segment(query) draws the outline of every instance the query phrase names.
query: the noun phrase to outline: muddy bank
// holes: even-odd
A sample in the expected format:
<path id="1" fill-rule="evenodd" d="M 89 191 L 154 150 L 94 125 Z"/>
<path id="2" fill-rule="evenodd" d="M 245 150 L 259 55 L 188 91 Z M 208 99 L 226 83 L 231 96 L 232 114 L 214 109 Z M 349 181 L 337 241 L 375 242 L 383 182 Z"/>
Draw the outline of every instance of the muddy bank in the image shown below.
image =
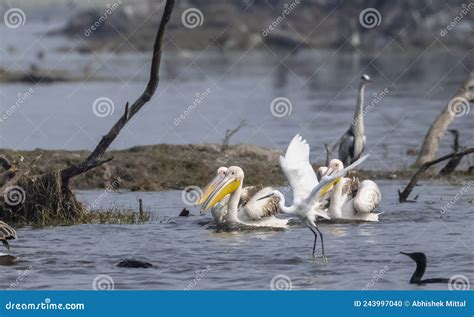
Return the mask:
<path id="1" fill-rule="evenodd" d="M 252 145 L 231 145 L 226 152 L 220 152 L 220 145 L 203 144 L 199 145 L 175 145 L 162 144 L 158 145 L 132 147 L 126 150 L 110 151 L 109 155 L 115 157 L 112 161 L 73 180 L 72 188 L 79 189 L 110 188 L 112 183 L 114 189 L 157 191 L 173 189 L 181 189 L 189 185 L 204 186 L 218 167 L 223 166 L 237 165 L 242 167 L 246 174 L 245 183 L 251 185 L 260 184 L 264 185 L 281 186 L 285 184 L 285 179 L 278 164 L 278 158 L 282 151 L 274 149 L 263 148 Z M 19 162 L 22 156 L 24 160 L 20 164 L 24 167 L 31 167 L 30 175 L 60 169 L 78 162 L 89 155 L 89 151 L 67 151 L 51 150 L 17 151 L 1 149 L 0 155 L 4 155 L 13 162 Z M 353 174 L 361 178 L 382 179 L 399 179 L 408 180 L 413 174 L 414 170 L 382 171 L 373 171 L 362 169 Z M 444 181 L 459 184 L 473 177 L 466 172 L 460 171 L 447 178 L 436 178 Z M 426 174 L 424 179 L 432 178 L 439 169 L 434 169 Z M 317 168 L 322 162 L 318 162 L 313 165 Z"/>

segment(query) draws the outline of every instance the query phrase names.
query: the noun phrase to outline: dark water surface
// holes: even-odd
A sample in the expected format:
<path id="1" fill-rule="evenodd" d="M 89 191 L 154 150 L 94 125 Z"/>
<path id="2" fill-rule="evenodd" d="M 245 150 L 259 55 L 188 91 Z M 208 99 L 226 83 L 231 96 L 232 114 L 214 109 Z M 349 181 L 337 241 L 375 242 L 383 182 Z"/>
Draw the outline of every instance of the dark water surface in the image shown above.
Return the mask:
<path id="1" fill-rule="evenodd" d="M 110 193 L 99 202 L 105 208 L 114 206 L 135 208 L 140 197 L 144 200 L 145 208 L 153 213 L 153 221 L 143 225 L 85 225 L 39 229 L 25 228 L 18 230 L 19 240 L 12 242 L 12 252 L 23 260 L 13 267 L 0 267 L 0 288 L 9 288 L 31 266 L 25 277 L 14 288 L 25 289 L 91 289 L 94 279 L 100 274 L 106 274 L 112 278 L 117 289 L 269 289 L 272 278 L 281 273 L 289 278 L 294 289 L 363 289 L 369 284 L 370 289 L 447 289 L 446 285 L 436 284 L 419 287 L 407 283 L 414 270 L 414 263 L 398 251 L 422 251 L 427 254 L 429 266 L 425 277 L 450 277 L 456 274 L 463 274 L 472 281 L 474 277 L 472 246 L 473 196 L 464 195 L 443 214 L 439 211 L 459 192 L 460 188 L 441 184 L 416 188 L 422 202 L 402 205 L 397 203 L 396 190 L 401 185 L 385 181 L 380 182 L 383 194 L 382 214 L 380 223 L 338 224 L 323 223 L 319 225 L 324 235 L 329 262 L 326 267 L 320 261 L 315 267 L 311 261 L 312 234 L 305 228 L 296 226 L 282 232 L 218 232 L 201 223 L 210 219 L 210 215 L 200 216 L 198 210 L 190 208 L 194 216 L 186 218 L 176 217 L 183 206 L 180 191 L 153 193 L 130 192 Z M 156 266 L 150 269 L 129 269 L 116 267 L 116 262 L 129 257 L 147 260 Z M 91 204 L 102 191 L 80 191 L 80 197 Z"/>

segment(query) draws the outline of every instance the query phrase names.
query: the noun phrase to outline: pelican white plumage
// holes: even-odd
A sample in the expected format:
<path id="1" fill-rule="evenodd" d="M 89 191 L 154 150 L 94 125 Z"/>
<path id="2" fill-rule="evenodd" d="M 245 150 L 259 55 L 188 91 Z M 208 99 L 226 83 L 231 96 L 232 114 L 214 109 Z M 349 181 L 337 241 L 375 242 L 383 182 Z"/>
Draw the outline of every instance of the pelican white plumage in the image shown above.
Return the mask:
<path id="1" fill-rule="evenodd" d="M 219 183 L 224 179 L 226 175 L 227 167 L 222 166 L 217 169 L 216 174 L 209 182 L 205 187 L 202 192 L 201 196 L 196 203 L 196 205 L 202 205 L 206 200 L 213 192 L 216 188 Z M 228 207 L 228 203 L 231 195 L 227 195 L 215 205 L 211 209 L 211 214 L 216 223 L 221 224 L 225 223 Z M 253 197 L 261 188 L 254 186 L 247 186 L 242 188 L 240 199 L 238 204 L 239 208 L 247 204 L 251 197 Z M 201 213 L 205 213 L 205 211 L 201 210 Z"/>
<path id="2" fill-rule="evenodd" d="M 266 187 L 258 191 L 244 203 L 239 206 L 242 197 L 244 174 L 243 170 L 237 166 L 231 166 L 225 171 L 225 175 L 215 187 L 211 194 L 203 197 L 205 200 L 201 209 L 204 212 L 213 207 L 228 196 L 228 202 L 224 205 L 225 211 L 225 222 L 230 225 L 236 224 L 240 224 L 257 227 L 268 227 L 283 228 L 287 227 L 288 219 L 281 219 L 274 216 L 278 213 L 278 198 L 274 197 L 263 200 L 257 200 L 257 198 L 268 195 L 274 188 Z"/>
<path id="3" fill-rule="evenodd" d="M 270 197 L 275 196 L 279 198 L 278 206 L 283 213 L 285 213 L 298 216 L 303 223 L 311 230 L 315 237 L 313 245 L 313 259 L 316 260 L 315 251 L 318 233 L 321 239 L 323 259 L 326 263 L 327 259 L 324 250 L 324 244 L 323 235 L 316 225 L 316 219 L 319 217 L 330 219 L 324 207 L 325 203 L 321 197 L 321 192 L 328 190 L 338 178 L 343 177 L 347 172 L 362 163 L 368 156 L 368 154 L 346 168 L 322 177 L 319 184 L 315 173 L 309 161 L 310 149 L 309 145 L 300 135 L 296 135 L 290 143 L 284 157 L 280 156 L 280 165 L 293 191 L 293 202 L 291 206 L 286 206 L 284 194 L 277 190 L 272 191 L 267 195 L 259 199 L 266 199 Z"/>
<path id="4" fill-rule="evenodd" d="M 328 210 L 328 214 L 331 219 L 342 219 L 368 221 L 378 221 L 379 214 L 374 212 L 380 204 L 381 198 L 381 192 L 377 184 L 370 180 L 365 180 L 359 184 L 357 192 L 354 197 L 348 197 L 348 195 L 343 193 L 343 181 L 337 181 L 333 186 L 330 198 L 330 204 Z M 326 175 L 330 175 L 335 172 L 343 171 L 343 163 L 337 159 L 333 159 L 330 163 Z"/>

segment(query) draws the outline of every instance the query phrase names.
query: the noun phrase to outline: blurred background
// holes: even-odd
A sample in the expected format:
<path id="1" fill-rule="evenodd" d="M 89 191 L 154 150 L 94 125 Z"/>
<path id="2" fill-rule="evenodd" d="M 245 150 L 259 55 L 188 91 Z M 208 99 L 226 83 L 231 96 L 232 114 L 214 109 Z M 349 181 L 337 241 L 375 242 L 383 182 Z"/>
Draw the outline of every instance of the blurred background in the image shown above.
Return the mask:
<path id="1" fill-rule="evenodd" d="M 267 147 L 284 148 L 293 135 L 300 131 L 311 143 L 314 161 L 324 160 L 324 143 L 333 143 L 348 128 L 353 116 L 360 76 L 365 73 L 375 80 L 367 89 L 365 104 L 371 105 L 365 116 L 368 151 L 376 156 L 373 168 L 394 169 L 406 167 L 412 163 L 425 134 L 435 117 L 446 105 L 473 67 L 474 4 L 461 1 L 340 1 L 320 0 L 256 1 L 178 0 L 167 33 L 160 85 L 154 98 L 130 123 L 111 147 L 117 149 L 128 148 L 137 145 L 164 143 L 220 143 L 227 131 L 246 119 L 247 124 L 231 139 L 231 143 L 249 143 Z M 101 137 L 120 116 L 127 101 L 133 101 L 142 91 L 148 79 L 150 51 L 161 15 L 164 1 L 138 0 L 50 1 L 2 0 L 0 4 L 0 75 L 0 148 L 29 150 L 37 148 L 75 150 L 93 148 Z M 462 145 L 473 146 L 472 113 L 457 117 L 452 126 L 460 131 Z M 284 112 L 275 114 L 270 107 L 276 98 L 284 98 Z M 441 151 L 450 153 L 451 135 L 442 140 Z"/>

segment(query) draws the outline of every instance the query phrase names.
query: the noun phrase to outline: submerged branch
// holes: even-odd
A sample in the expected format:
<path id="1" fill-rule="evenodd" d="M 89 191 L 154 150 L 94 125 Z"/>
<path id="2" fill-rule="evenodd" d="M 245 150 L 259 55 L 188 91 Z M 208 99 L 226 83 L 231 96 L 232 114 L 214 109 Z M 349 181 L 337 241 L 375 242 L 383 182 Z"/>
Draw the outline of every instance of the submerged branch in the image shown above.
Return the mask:
<path id="1" fill-rule="evenodd" d="M 402 192 L 398 191 L 399 197 L 399 203 L 407 202 L 407 199 L 413 189 L 416 185 L 418 180 L 427 169 L 432 166 L 449 159 L 457 157 L 461 157 L 469 154 L 474 152 L 474 148 L 470 148 L 458 153 L 453 153 L 439 158 L 435 160 L 426 162 L 420 166 L 416 173 L 413 176 L 408 184 Z"/>

